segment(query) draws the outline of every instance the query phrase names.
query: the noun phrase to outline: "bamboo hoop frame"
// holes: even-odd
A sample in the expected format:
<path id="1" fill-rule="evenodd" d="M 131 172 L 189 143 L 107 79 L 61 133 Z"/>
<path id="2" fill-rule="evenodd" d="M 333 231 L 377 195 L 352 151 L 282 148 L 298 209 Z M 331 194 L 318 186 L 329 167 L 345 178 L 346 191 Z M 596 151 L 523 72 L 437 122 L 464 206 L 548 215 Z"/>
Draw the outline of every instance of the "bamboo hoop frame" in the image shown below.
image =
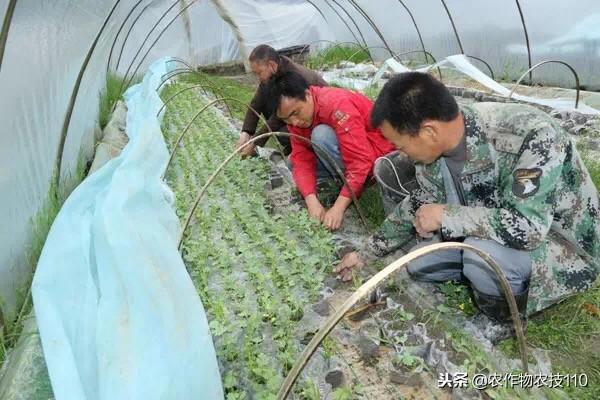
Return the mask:
<path id="1" fill-rule="evenodd" d="M 196 209 L 208 188 L 228 163 L 245 147 L 265 137 L 280 136 L 294 137 L 310 144 L 322 152 L 330 163 L 334 168 L 343 181 L 345 186 L 347 186 L 351 194 L 352 200 L 365 227 L 368 227 L 367 222 L 361 210 L 356 196 L 339 167 L 331 158 L 325 149 L 302 136 L 286 132 L 272 132 L 255 136 L 243 145 L 234 150 L 217 168 L 200 190 L 195 200 L 193 205 L 187 215 L 184 223 L 182 227 L 178 242 L 178 249 L 181 249 L 185 232 L 190 224 L 191 220 Z"/>
<path id="2" fill-rule="evenodd" d="M 575 106 L 576 110 L 578 107 L 580 96 L 580 82 L 579 77 L 576 71 L 572 66 L 567 63 L 563 61 L 557 60 L 546 60 L 538 63 L 529 69 L 519 78 L 509 94 L 507 99 L 510 99 L 518 86 L 523 79 L 528 73 L 542 65 L 550 63 L 556 63 L 564 65 L 570 69 L 573 74 L 575 78 L 576 84 L 576 95 Z"/>
<path id="3" fill-rule="evenodd" d="M 434 244 L 417 249 L 401 257 L 387 266 L 371 278 L 355 291 L 329 318 L 304 349 L 296 363 L 285 379 L 277 395 L 277 400 L 285 400 L 303 369 L 320 344 L 353 306 L 392 274 L 412 261 L 423 256 L 440 250 L 461 249 L 472 251 L 479 255 L 498 277 L 505 297 L 508 303 L 518 342 L 523 370 L 528 373 L 527 351 L 524 333 L 515 298 L 503 272 L 496 262 L 486 253 L 470 245 L 456 242 L 447 242 Z"/>

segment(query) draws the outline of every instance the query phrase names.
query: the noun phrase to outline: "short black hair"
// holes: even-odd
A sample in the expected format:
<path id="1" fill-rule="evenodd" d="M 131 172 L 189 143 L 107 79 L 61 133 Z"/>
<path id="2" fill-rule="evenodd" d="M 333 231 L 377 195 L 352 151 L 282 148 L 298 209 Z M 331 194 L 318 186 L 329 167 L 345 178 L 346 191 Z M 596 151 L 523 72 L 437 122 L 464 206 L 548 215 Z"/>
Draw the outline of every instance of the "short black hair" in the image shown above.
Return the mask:
<path id="1" fill-rule="evenodd" d="M 406 72 L 394 76 L 383 87 L 374 105 L 371 115 L 371 123 L 373 127 L 380 127 L 383 122 L 387 121 L 396 130 L 400 132 L 406 132 L 412 135 L 417 135 L 424 120 L 435 120 L 448 122 L 456 118 L 459 112 L 458 104 L 445 85 L 429 74 L 417 72 Z"/>
<path id="2" fill-rule="evenodd" d="M 254 48 L 251 52 L 249 56 L 249 62 L 256 62 L 263 63 L 269 61 L 273 61 L 278 64 L 280 63 L 280 56 L 278 52 L 274 48 L 270 46 L 265 44 L 261 44 Z"/>
<path id="3" fill-rule="evenodd" d="M 309 87 L 308 81 L 299 73 L 293 71 L 289 71 L 281 74 L 276 74 L 267 82 L 269 93 L 268 97 L 271 104 L 271 109 L 276 110 L 279 106 L 282 97 L 294 98 L 302 101 L 306 100 L 306 91 Z"/>

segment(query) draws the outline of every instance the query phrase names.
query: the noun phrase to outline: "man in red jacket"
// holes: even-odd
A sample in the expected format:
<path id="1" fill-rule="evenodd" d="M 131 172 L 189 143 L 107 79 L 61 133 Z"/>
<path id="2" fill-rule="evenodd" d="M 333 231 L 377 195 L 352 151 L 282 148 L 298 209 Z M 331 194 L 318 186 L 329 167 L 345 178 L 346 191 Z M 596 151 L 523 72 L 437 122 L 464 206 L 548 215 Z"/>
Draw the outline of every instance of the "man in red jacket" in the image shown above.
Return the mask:
<path id="1" fill-rule="evenodd" d="M 287 124 L 289 132 L 305 137 L 325 149 L 330 157 L 325 157 L 308 143 L 295 137 L 291 138 L 292 151 L 290 157 L 293 176 L 297 186 L 306 203 L 309 215 L 320 220 L 329 229 L 334 230 L 339 228 L 343 221 L 345 211 L 352 201 L 352 191 L 357 197 L 361 194 L 364 184 L 372 173 L 375 160 L 380 157 L 395 150 L 394 146 L 384 138 L 379 130 L 370 126 L 370 114 L 373 104 L 371 100 L 362 94 L 341 88 L 309 86 L 305 78 L 295 72 L 288 72 L 274 78 L 270 83 L 271 89 L 271 97 L 276 103 L 276 115 Z M 316 184 L 318 172 L 324 167 L 334 175 L 336 171 L 328 166 L 328 158 L 334 158 L 344 174 L 350 188 L 344 186 L 332 207 L 327 211 L 316 197 Z"/>

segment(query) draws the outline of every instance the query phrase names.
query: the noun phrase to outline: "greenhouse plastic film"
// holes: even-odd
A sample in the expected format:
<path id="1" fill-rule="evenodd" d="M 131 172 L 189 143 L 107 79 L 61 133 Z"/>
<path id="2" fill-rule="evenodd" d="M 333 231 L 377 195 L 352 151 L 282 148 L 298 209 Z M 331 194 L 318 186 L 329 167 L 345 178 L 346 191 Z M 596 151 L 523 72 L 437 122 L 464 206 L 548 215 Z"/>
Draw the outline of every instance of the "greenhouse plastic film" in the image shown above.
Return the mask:
<path id="1" fill-rule="evenodd" d="M 437 64 L 431 67 L 432 68 L 450 63 L 457 69 L 475 80 L 496 92 L 504 96 L 510 95 L 510 90 L 490 78 L 471 64 L 464 55 L 455 55 L 446 58 Z M 543 99 L 515 94 L 512 95 L 514 99 L 537 104 L 548 106 L 561 111 L 578 111 L 585 114 L 596 115 L 600 114 L 600 111 L 580 102 L 576 109 L 574 100 L 570 99 Z"/>
<path id="2" fill-rule="evenodd" d="M 265 2 L 246 0 L 219 0 L 213 2 L 220 7 L 222 14 L 229 16 L 238 28 L 242 39 L 241 47 L 241 53 L 247 57 L 253 48 L 260 44 L 265 43 L 269 44 L 275 48 L 282 48 L 294 45 L 309 44 L 314 41 L 322 39 L 335 40 L 334 34 L 330 29 L 327 23 L 315 8 L 305 1 L 291 0 L 281 0 Z"/>
<path id="3" fill-rule="evenodd" d="M 67 103 L 80 65 L 88 48 L 111 5 L 109 1 L 81 1 L 75 5 L 70 2 L 30 1 L 25 0 L 17 2 L 8 37 L 0 74 L 0 118 L 2 125 L 0 136 L 0 207 L 3 211 L 0 235 L 0 306 L 7 319 L 14 315 L 17 304 L 17 293 L 26 291 L 25 285 L 30 281 L 32 268 L 27 257 L 35 222 L 32 218 L 43 206 L 47 198 Z M 97 102 L 102 76 L 92 73 L 82 82 L 82 93 L 94 93 L 79 99 L 72 121 L 64 158 L 63 177 L 72 175 L 80 152 L 90 154 L 93 148 L 92 136 L 97 112 Z"/>
<path id="4" fill-rule="evenodd" d="M 121 154 L 83 182 L 68 199 L 55 221 L 43 250 L 33 282 L 34 304 L 45 356 L 56 399 L 103 399 L 222 398 L 221 382 L 213 345 L 203 308 L 177 250 L 177 237 L 180 227 L 172 205 L 172 194 L 160 178 L 169 156 L 156 115 L 162 103 L 155 90 L 169 63 L 164 59 L 152 65 L 142 84 L 130 88 L 125 96 L 128 109 L 127 124 L 130 141 Z"/>

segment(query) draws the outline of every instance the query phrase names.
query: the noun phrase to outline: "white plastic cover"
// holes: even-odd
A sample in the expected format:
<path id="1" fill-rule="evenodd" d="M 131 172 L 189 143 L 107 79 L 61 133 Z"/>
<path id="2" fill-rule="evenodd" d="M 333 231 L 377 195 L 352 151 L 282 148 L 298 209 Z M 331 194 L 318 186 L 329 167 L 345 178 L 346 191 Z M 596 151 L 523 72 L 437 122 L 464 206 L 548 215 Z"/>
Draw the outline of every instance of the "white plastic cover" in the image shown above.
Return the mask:
<path id="1" fill-rule="evenodd" d="M 98 400 L 223 398 L 220 376 L 212 339 L 203 307 L 179 253 L 177 244 L 181 228 L 174 207 L 174 195 L 161 178 L 169 157 L 157 114 L 163 104 L 156 90 L 163 75 L 173 67 L 163 58 L 154 64 L 142 82 L 126 91 L 128 143 L 120 155 L 106 164 L 77 187 L 61 209 L 48 236 L 34 277 L 32 294 L 46 362 L 56 398 Z"/>
<path id="2" fill-rule="evenodd" d="M 279 0 L 263 1 L 241 0 L 218 0 L 214 2 L 228 15 L 239 30 L 241 42 L 241 53 L 245 61 L 251 50 L 259 44 L 266 43 L 278 49 L 294 45 L 307 44 L 323 39 L 332 40 L 336 39 L 334 34 L 316 8 L 306 1 L 300 0 Z"/>

